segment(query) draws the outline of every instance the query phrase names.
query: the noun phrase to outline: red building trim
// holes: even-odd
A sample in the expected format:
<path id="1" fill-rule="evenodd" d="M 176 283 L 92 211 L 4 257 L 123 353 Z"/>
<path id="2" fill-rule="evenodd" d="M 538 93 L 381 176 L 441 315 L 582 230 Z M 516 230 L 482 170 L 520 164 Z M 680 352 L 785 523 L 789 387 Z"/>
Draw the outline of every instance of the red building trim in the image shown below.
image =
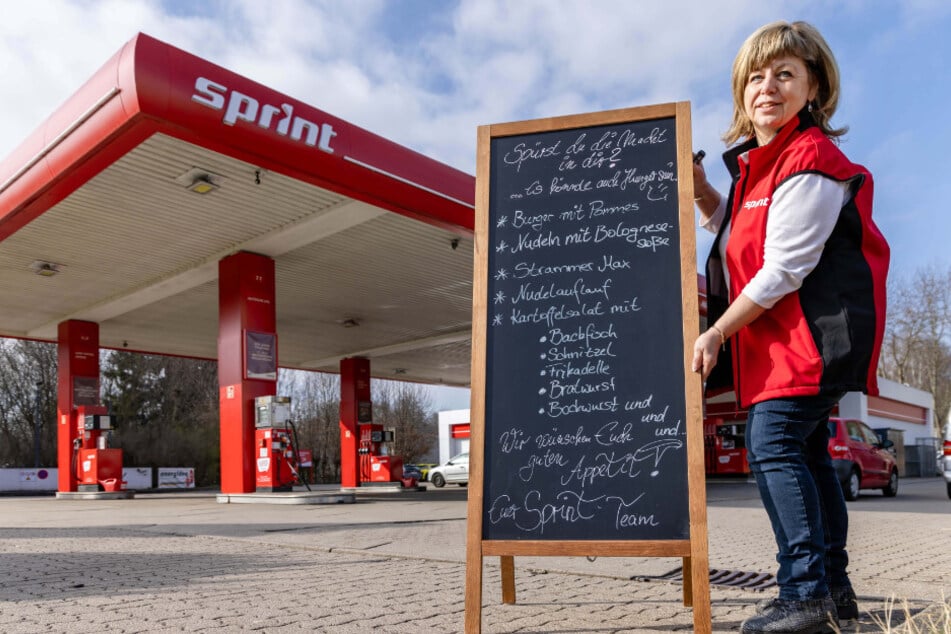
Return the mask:
<path id="1" fill-rule="evenodd" d="M 867 406 L 869 415 L 915 424 L 919 424 L 923 425 L 927 424 L 927 408 L 897 401 L 879 396 L 869 396 Z"/>

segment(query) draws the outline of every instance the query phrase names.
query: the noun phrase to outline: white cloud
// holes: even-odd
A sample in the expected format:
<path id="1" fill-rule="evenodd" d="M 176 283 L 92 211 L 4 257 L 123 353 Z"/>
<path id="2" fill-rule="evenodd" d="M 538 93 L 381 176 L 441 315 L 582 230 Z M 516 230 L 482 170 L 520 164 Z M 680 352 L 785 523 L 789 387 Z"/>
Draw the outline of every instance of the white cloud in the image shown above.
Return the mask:
<path id="1" fill-rule="evenodd" d="M 18 107 L 7 106 L 0 138 L 0 152 L 9 148 L 40 122 L 35 111 L 50 112 L 139 30 L 373 131 L 472 172 L 475 128 L 482 124 L 693 98 L 701 89 L 722 96 L 734 43 L 730 33 L 747 31 L 765 19 L 766 10 L 753 0 L 725 3 L 534 0 L 465 0 L 457 5 L 409 2 L 392 5 L 383 0 L 352 2 L 289 0 L 269 4 L 255 0 L 167 5 L 141 0 L 82 2 L 45 0 L 16 6 L 0 30 L 3 59 L 16 60 L 19 72 L 5 73 Z M 411 34 L 388 32 L 383 22 L 394 5 L 412 11 L 454 11 L 444 21 L 407 18 L 401 23 L 444 28 Z M 162 14 L 162 6 L 172 6 L 176 15 Z"/>
<path id="2" fill-rule="evenodd" d="M 132 0 L 112 0 L 100 2 L 74 2 L 63 0 L 35 0 L 29 3 L 5 3 L 4 18 L 0 22 L 0 70 L 4 79 L 4 98 L 0 108 L 0 156 L 5 156 L 40 125 L 46 117 L 55 110 L 139 31 L 153 30 L 153 34 L 161 37 L 162 33 L 189 33 L 195 23 L 161 14 L 157 3 Z"/>

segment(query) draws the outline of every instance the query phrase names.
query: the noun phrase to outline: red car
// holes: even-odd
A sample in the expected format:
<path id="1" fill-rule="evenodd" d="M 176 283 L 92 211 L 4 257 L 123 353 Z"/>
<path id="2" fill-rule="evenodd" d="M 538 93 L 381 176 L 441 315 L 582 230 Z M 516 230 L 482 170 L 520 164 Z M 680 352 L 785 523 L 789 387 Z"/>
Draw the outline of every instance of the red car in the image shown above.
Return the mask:
<path id="1" fill-rule="evenodd" d="M 898 491 L 898 471 L 895 458 L 888 449 L 893 446 L 893 441 L 880 439 L 876 433 L 861 421 L 855 420 L 831 418 L 829 422 L 830 436 L 828 450 L 836 470 L 846 500 L 854 500 L 858 498 L 860 489 L 880 489 L 885 497 L 895 497 Z"/>

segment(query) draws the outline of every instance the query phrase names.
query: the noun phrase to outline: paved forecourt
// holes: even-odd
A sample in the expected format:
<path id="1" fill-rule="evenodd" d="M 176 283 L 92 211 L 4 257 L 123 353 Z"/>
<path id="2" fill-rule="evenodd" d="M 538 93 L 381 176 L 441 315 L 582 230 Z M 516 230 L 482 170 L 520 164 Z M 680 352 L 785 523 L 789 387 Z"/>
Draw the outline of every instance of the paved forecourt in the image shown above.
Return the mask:
<path id="1" fill-rule="evenodd" d="M 461 632 L 464 616 L 466 491 L 453 486 L 412 493 L 357 495 L 357 503 L 333 505 L 261 505 L 216 503 L 214 493 L 142 494 L 131 500 L 79 501 L 40 497 L 0 497 L 0 631 L 10 634 L 40 632 Z M 692 630 L 692 612 L 681 605 L 682 585 L 663 577 L 680 566 L 677 558 L 545 558 L 516 558 L 517 604 L 502 605 L 497 559 L 486 557 L 483 632 L 659 632 Z M 883 618 L 885 601 L 892 596 L 908 600 L 912 613 L 931 608 L 943 595 L 951 597 L 951 524 L 943 480 L 904 480 L 899 497 L 888 501 L 873 491 L 850 505 L 852 572 L 863 612 L 861 631 L 873 631 L 872 614 Z M 708 485 L 711 569 L 774 573 L 772 537 L 752 484 L 738 482 Z M 775 592 L 712 585 L 711 596 L 714 632 L 735 632 L 757 601 Z"/>

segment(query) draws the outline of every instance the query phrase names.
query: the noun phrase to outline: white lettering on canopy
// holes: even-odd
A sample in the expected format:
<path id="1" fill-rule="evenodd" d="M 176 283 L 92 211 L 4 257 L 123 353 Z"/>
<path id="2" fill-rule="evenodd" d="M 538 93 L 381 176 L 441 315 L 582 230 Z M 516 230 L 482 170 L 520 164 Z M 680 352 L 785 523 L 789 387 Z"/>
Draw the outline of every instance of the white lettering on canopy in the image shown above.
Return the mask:
<path id="1" fill-rule="evenodd" d="M 255 123 L 261 128 L 272 130 L 277 134 L 319 149 L 328 153 L 334 153 L 330 142 L 337 134 L 330 123 L 319 124 L 294 115 L 294 105 L 285 102 L 278 107 L 270 104 L 261 105 L 257 99 L 235 90 L 230 90 L 225 86 L 204 77 L 198 77 L 195 82 L 195 92 L 190 99 L 195 102 L 216 110 L 224 110 L 223 123 L 232 127 L 239 121 Z"/>

